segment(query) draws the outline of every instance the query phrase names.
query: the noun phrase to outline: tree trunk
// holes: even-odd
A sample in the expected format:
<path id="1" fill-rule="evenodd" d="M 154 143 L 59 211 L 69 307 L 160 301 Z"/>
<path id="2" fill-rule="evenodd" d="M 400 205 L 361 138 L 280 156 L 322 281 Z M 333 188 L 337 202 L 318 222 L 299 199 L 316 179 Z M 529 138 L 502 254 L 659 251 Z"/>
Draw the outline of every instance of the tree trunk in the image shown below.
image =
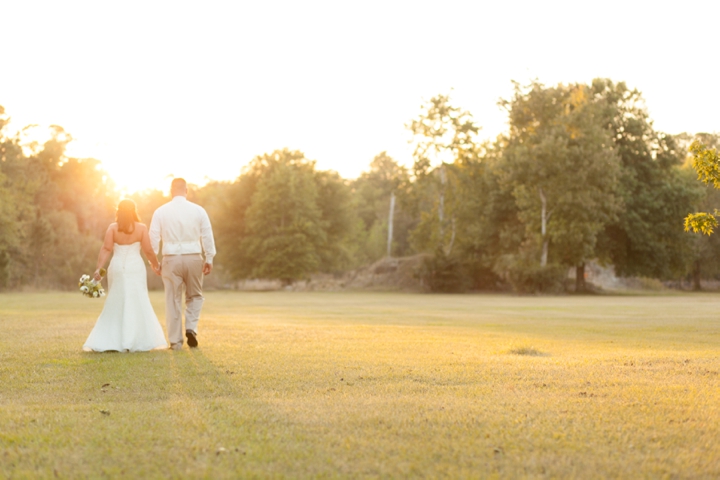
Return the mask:
<path id="1" fill-rule="evenodd" d="M 696 260 L 694 263 L 693 274 L 692 272 L 693 280 L 693 291 L 702 291 L 701 282 L 701 264 L 700 260 Z"/>
<path id="2" fill-rule="evenodd" d="M 387 257 L 391 258 L 391 254 L 393 235 L 393 225 L 394 217 L 395 201 L 395 197 L 394 192 L 391 192 L 390 204 L 388 222 L 388 228 L 387 251 Z"/>
<path id="3" fill-rule="evenodd" d="M 451 236 L 450 241 L 448 245 L 445 249 L 445 255 L 448 256 L 451 254 L 455 239 L 456 235 L 456 220 L 454 216 L 451 219 Z"/>
<path id="4" fill-rule="evenodd" d="M 444 161 L 441 165 L 440 169 L 441 187 L 439 196 L 438 217 L 439 221 L 440 243 L 441 244 L 443 243 L 444 235 L 444 208 L 446 177 L 445 165 Z"/>
<path id="5" fill-rule="evenodd" d="M 585 272 L 585 263 L 583 262 L 576 265 L 576 274 L 575 291 L 578 293 L 586 291 Z"/>
<path id="6" fill-rule="evenodd" d="M 541 201 L 541 225 L 542 247 L 541 263 L 541 267 L 545 267 L 547 265 L 548 251 L 547 224 L 547 203 L 546 198 L 543 191 L 541 187 L 538 187 L 538 190 Z"/>

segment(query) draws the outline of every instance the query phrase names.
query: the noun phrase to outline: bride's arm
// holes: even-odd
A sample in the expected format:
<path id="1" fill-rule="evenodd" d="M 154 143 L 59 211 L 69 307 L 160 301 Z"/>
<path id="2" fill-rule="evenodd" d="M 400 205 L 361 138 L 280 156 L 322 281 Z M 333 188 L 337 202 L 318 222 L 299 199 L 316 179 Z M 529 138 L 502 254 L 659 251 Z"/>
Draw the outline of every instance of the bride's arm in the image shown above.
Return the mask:
<path id="1" fill-rule="evenodd" d="M 112 252 L 114 243 L 114 230 L 112 224 L 108 229 L 105 235 L 104 241 L 99 254 L 96 269 L 94 273 L 94 278 L 96 281 L 100 281 L 102 277 L 100 274 L 100 270 L 105 266 L 109 257 Z"/>
<path id="2" fill-rule="evenodd" d="M 141 247 L 146 257 L 150 263 L 154 271 L 159 274 L 160 268 L 158 260 L 156 255 L 153 249 L 151 244 L 147 227 L 143 225 L 141 244 Z"/>

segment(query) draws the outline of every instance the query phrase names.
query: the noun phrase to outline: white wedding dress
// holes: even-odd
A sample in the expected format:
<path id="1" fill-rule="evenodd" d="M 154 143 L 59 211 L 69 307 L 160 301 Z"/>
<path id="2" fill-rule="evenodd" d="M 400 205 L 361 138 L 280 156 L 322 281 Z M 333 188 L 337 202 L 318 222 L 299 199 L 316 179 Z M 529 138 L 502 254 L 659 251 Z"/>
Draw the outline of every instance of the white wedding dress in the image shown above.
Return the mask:
<path id="1" fill-rule="evenodd" d="M 107 269 L 108 284 L 109 288 L 104 307 L 82 350 L 99 352 L 108 351 L 131 352 L 152 350 L 168 347 L 165 336 L 149 300 L 145 264 L 140 254 L 140 241 L 129 245 L 114 244 L 113 257 Z"/>

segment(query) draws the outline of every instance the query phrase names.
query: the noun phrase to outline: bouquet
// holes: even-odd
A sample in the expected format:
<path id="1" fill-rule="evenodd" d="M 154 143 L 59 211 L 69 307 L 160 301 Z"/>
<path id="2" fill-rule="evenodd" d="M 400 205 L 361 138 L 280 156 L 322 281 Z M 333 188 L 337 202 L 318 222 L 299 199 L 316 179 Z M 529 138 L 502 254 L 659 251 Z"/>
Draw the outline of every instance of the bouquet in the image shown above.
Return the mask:
<path id="1" fill-rule="evenodd" d="M 85 274 L 80 277 L 78 285 L 80 290 L 85 296 L 93 298 L 97 298 L 105 296 L 105 292 L 100 282 L 96 281 L 90 275 Z M 106 274 L 106 270 L 104 268 L 100 270 L 100 275 L 103 276 Z"/>

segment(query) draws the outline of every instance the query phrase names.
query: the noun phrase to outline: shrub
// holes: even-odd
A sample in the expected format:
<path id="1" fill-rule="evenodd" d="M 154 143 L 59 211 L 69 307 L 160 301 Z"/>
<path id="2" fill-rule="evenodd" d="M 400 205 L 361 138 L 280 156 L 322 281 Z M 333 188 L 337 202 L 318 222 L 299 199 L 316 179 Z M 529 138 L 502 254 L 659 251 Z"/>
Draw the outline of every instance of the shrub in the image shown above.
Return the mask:
<path id="1" fill-rule="evenodd" d="M 544 267 L 537 265 L 530 265 L 522 263 L 510 266 L 507 272 L 507 279 L 515 291 L 519 293 L 558 293 L 564 291 L 567 274 L 567 268 L 563 266 L 555 264 L 550 264 Z"/>
<path id="2" fill-rule="evenodd" d="M 419 275 L 423 283 L 431 292 L 448 293 L 459 293 L 467 290 L 469 286 L 469 279 L 461 261 L 455 257 L 446 255 L 442 248 L 438 248 L 433 256 L 426 258 L 420 268 Z"/>

